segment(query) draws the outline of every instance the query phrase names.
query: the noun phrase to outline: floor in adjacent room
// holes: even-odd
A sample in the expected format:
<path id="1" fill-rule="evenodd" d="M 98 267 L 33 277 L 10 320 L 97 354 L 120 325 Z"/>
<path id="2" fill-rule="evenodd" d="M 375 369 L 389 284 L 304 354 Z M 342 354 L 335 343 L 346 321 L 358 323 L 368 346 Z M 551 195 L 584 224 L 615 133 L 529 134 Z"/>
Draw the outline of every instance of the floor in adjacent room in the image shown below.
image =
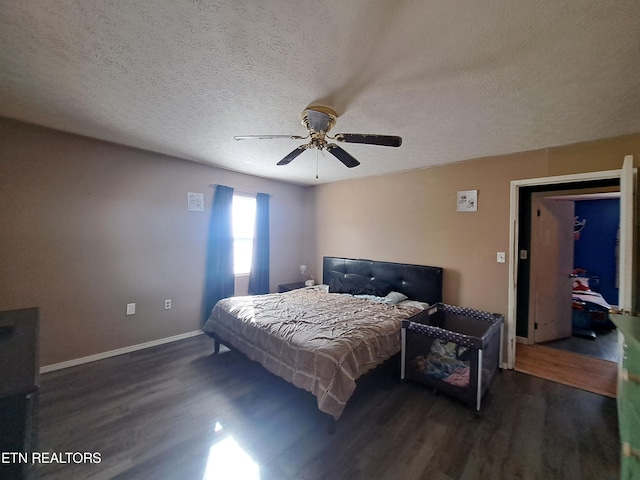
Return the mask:
<path id="1" fill-rule="evenodd" d="M 314 397 L 267 372 L 264 368 L 233 351 L 214 356 L 212 341 L 205 335 L 42 375 L 39 402 L 37 452 L 99 452 L 101 463 L 36 465 L 32 472 L 35 479 L 206 479 L 228 469 L 234 474 L 226 478 L 277 479 L 513 479 L 617 479 L 620 475 L 616 400 L 510 370 L 495 375 L 481 413 L 455 399 L 416 384 L 399 382 L 399 364 L 395 358 L 361 380 L 333 435 L 326 433 L 327 417 L 318 411 Z"/>
<path id="2" fill-rule="evenodd" d="M 618 331 L 615 329 L 594 329 L 595 338 L 576 336 L 571 336 L 569 338 L 545 342 L 540 345 L 602 359 L 608 361 L 617 362 L 619 354 L 618 337 Z"/>

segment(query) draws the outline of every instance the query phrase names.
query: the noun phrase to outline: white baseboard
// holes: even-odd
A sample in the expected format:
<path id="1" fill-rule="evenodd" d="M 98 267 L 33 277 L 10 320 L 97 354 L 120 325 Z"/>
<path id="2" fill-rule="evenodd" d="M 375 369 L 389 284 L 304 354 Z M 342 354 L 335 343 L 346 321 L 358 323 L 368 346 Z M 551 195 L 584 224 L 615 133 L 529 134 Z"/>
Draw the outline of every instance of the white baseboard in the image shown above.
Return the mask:
<path id="1" fill-rule="evenodd" d="M 192 337 L 203 334 L 203 331 L 198 330 L 156 340 L 135 345 L 75 359 L 46 366 L 40 367 L 40 374 L 46 373 L 83 364 L 107 358 L 132 352 L 152 347 Z"/>

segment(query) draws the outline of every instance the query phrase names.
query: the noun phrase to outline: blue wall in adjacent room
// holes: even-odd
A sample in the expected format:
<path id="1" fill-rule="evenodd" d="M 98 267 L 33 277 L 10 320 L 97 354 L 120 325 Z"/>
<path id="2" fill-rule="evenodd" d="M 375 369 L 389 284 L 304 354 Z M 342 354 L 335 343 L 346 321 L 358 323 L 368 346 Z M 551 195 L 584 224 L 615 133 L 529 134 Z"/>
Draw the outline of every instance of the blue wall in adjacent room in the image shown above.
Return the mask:
<path id="1" fill-rule="evenodd" d="M 580 222 L 586 218 L 586 225 L 580 234 L 580 238 L 574 244 L 574 268 L 585 268 L 589 275 L 597 275 L 600 279 L 599 291 L 608 302 L 613 305 L 618 305 L 618 290 L 615 285 L 616 275 L 616 264 L 617 260 L 615 254 L 620 215 L 620 204 L 619 199 L 603 199 L 599 200 L 575 201 L 575 214 Z"/>

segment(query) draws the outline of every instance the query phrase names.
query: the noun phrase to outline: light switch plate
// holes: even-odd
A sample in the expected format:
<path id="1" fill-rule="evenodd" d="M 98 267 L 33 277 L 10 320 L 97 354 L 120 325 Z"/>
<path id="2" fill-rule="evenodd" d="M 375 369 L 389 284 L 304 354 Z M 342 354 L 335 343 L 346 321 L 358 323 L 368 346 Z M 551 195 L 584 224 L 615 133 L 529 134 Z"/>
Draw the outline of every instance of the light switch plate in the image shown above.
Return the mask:
<path id="1" fill-rule="evenodd" d="M 500 263 L 505 263 L 506 261 L 506 259 L 505 252 L 497 252 L 497 262 Z"/>

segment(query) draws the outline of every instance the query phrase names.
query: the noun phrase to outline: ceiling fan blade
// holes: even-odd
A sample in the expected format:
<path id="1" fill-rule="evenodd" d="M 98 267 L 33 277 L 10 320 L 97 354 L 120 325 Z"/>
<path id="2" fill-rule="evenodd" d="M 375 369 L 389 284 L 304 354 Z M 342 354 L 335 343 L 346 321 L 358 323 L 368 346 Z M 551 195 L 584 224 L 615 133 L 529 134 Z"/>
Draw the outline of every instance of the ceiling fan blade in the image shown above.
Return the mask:
<path id="1" fill-rule="evenodd" d="M 288 164 L 308 148 L 308 145 L 301 145 L 294 150 L 277 163 L 277 165 L 281 165 L 280 166 Z"/>
<path id="2" fill-rule="evenodd" d="M 297 139 L 304 139 L 309 137 L 305 137 L 294 135 L 246 135 L 244 136 L 234 136 L 235 141 L 236 140 L 261 139 L 276 139 L 280 138 Z"/>
<path id="3" fill-rule="evenodd" d="M 394 147 L 399 147 L 402 143 L 402 138 L 398 136 L 370 134 L 357 134 L 342 133 L 335 135 L 334 139 L 341 142 L 350 143 L 356 143 Z"/>
<path id="4" fill-rule="evenodd" d="M 328 144 L 326 148 L 329 152 L 333 155 L 347 167 L 352 168 L 360 165 L 360 162 L 343 149 L 335 144 Z"/>

